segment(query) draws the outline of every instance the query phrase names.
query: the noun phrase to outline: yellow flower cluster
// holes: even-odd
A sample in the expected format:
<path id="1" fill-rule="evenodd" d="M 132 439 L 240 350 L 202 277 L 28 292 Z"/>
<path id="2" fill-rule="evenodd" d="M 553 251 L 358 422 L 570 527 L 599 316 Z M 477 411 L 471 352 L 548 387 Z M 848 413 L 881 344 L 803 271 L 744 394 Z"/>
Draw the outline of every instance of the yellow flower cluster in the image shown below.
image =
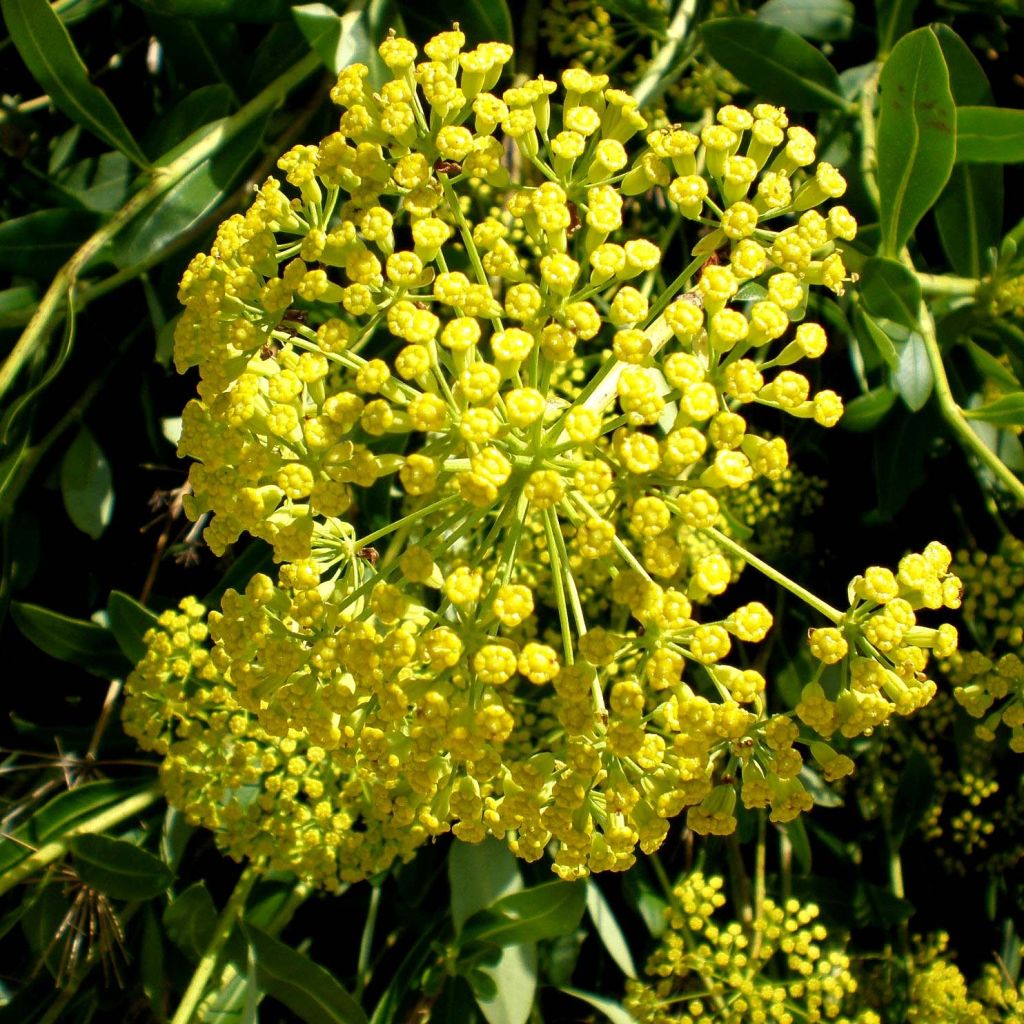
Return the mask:
<path id="1" fill-rule="evenodd" d="M 863 1024 L 878 1024 L 879 1019 L 871 1010 L 848 1017 L 850 1000 L 857 988 L 848 957 L 839 949 L 827 947 L 828 933 L 823 925 L 816 922 L 818 907 L 790 899 L 780 905 L 766 898 L 761 915 L 747 928 L 735 921 L 721 925 L 713 919 L 725 902 L 722 879 L 694 872 L 673 889 L 673 901 L 666 913 L 668 927 L 645 969 L 653 981 L 627 981 L 626 1008 L 639 1024 L 693 1024 L 711 1020 L 729 1024 L 821 1022 L 826 1021 Z"/>
<path id="2" fill-rule="evenodd" d="M 774 106 L 724 107 L 697 134 L 677 125 L 649 131 L 631 96 L 581 68 L 495 92 L 512 48 L 492 42 L 467 51 L 458 26 L 418 48 L 393 34 L 379 48 L 391 78 L 375 91 L 363 64 L 344 69 L 330 95 L 341 109 L 338 132 L 287 152 L 248 210 L 222 224 L 209 254 L 197 255 L 182 278 L 174 357 L 180 370 L 199 366 L 199 396 L 185 408 L 180 453 L 194 458 L 189 516 L 213 515 L 204 536 L 218 553 L 245 531 L 272 544 L 279 578 L 257 575 L 207 618 L 212 651 L 198 638 L 179 659 L 176 621 L 152 633 L 125 712 L 136 736 L 167 753 L 171 800 L 223 833 L 229 850 L 266 849 L 312 879 L 351 878 L 377 871 L 427 837 L 450 831 L 471 842 L 494 834 L 527 860 L 551 850 L 561 877 L 625 868 L 664 841 L 670 821 L 687 808 L 690 827 L 705 833 L 731 832 L 740 769 L 744 800 L 785 822 L 809 807 L 793 716 L 765 713 L 763 676 L 737 657 L 736 642 L 761 642 L 773 618 L 758 601 L 702 617 L 696 610 L 728 589 L 743 551 L 723 533 L 722 505 L 754 481 L 781 481 L 789 466 L 786 441 L 754 429 L 761 407 L 833 426 L 843 404 L 791 367 L 826 351 L 826 330 L 804 316 L 813 285 L 841 292 L 847 275 L 834 241 L 852 239 L 857 225 L 844 207 L 817 208 L 846 189 L 838 170 L 815 159 L 815 139 Z M 632 233 L 624 218 L 640 196 L 664 205 L 690 235 L 692 263 L 665 284 L 659 245 Z M 848 759 L 814 740 L 810 752 L 831 779 L 846 773 Z M 337 856 L 309 852 L 315 844 L 337 846 Z M 824 712 L 803 719 L 820 733 Z"/>
<path id="3" fill-rule="evenodd" d="M 892 714 L 908 715 L 928 704 L 936 693 L 936 684 L 925 675 L 931 651 L 939 658 L 947 658 L 957 649 L 957 628 L 946 622 L 935 628 L 918 624 L 918 611 L 960 608 L 963 585 L 951 571 L 952 553 L 938 541 L 929 543 L 922 553 L 909 553 L 900 560 L 897 571 L 874 565 L 852 581 L 849 588 L 850 608 L 831 626 L 812 629 L 807 636 L 811 653 L 820 663 L 817 678 L 805 685 L 796 712 L 801 721 L 827 738 L 837 730 L 846 738 L 870 734 L 873 729 L 888 722 Z M 830 697 L 820 680 L 828 666 L 840 665 L 839 678 Z"/>
<path id="4" fill-rule="evenodd" d="M 980 739 L 994 741 L 1000 724 L 1010 729 L 1009 748 L 1018 753 L 1024 753 L 1024 543 L 1011 535 L 1003 539 L 996 553 L 962 551 L 957 553 L 956 567 L 965 584 L 964 618 L 976 645 L 973 649 L 954 654 L 943 667 L 955 687 L 954 696 L 971 716 L 982 720 L 975 730 Z"/>

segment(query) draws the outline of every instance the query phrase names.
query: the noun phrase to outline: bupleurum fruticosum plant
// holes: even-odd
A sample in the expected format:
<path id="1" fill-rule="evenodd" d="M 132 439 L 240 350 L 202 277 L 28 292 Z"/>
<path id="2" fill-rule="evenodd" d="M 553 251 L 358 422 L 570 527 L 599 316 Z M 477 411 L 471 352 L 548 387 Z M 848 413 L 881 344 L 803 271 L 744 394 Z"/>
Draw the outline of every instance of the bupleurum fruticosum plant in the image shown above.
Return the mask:
<path id="1" fill-rule="evenodd" d="M 331 96 L 343 109 L 338 132 L 280 158 L 288 186 L 269 178 L 246 213 L 230 218 L 182 277 L 176 365 L 200 368 L 199 396 L 185 408 L 180 454 L 192 457 L 190 516 L 213 515 L 204 536 L 218 554 L 244 532 L 269 541 L 281 566 L 276 581 L 261 573 L 209 614 L 192 600 L 162 617 L 128 686 L 126 729 L 161 756 L 169 801 L 216 832 L 224 848 L 330 886 L 370 875 L 447 830 L 472 843 L 492 834 L 531 861 L 549 850 L 562 878 L 630 867 L 637 847 L 655 851 L 680 813 L 698 833 L 730 833 L 737 798 L 786 822 L 812 805 L 798 774 L 809 755 L 828 779 L 852 771 L 850 758 L 824 741 L 858 736 L 927 702 L 935 686 L 924 677 L 929 648 L 952 651 L 956 632 L 917 625 L 915 610 L 956 606 L 959 588 L 941 544 L 855 580 L 845 615 L 781 576 L 732 539 L 719 505 L 754 481 L 787 473 L 787 442 L 754 429 L 760 406 L 832 427 L 843 413 L 840 398 L 791 367 L 825 352 L 826 331 L 804 318 L 811 287 L 842 291 L 847 276 L 837 245 L 857 229 L 845 207 L 819 208 L 846 188 L 839 171 L 815 160 L 815 138 L 774 106 L 723 107 L 698 136 L 678 126 L 649 133 L 631 97 L 581 68 L 493 93 L 513 50 L 500 43 L 465 51 L 458 29 L 428 41 L 421 63 L 411 42 L 392 36 L 379 49 L 393 77 L 375 93 L 361 64 L 343 70 Z M 810 641 L 831 681 L 810 680 L 796 711 L 769 713 L 764 679 L 734 646 L 762 641 L 773 622 L 766 606 L 749 602 L 715 619 L 707 602 L 725 592 L 742 560 L 755 564 L 831 620 Z M 624 208 L 658 193 L 689 233 L 695 259 L 653 296 L 659 246 L 624 229 Z M 359 535 L 368 510 L 386 523 Z"/>

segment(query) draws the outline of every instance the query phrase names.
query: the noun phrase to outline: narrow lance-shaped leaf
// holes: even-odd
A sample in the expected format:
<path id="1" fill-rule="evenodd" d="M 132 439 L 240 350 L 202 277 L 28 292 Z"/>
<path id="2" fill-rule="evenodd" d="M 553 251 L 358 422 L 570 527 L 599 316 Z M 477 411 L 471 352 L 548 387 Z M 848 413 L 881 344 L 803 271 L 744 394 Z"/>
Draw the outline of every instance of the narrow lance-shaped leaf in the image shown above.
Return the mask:
<path id="1" fill-rule="evenodd" d="M 103 92 L 90 82 L 87 68 L 82 61 L 67 30 L 47 0 L 0 0 L 0 4 L 11 39 L 32 75 L 57 106 L 76 122 L 122 152 L 140 167 L 148 168 L 149 162 L 111 102 Z"/>
<path id="2" fill-rule="evenodd" d="M 702 26 L 701 32 L 706 48 L 714 59 L 752 89 L 766 98 L 798 110 L 847 109 L 847 102 L 842 96 L 838 74 L 825 56 L 815 47 L 789 29 L 745 18 L 715 19 Z"/>
<path id="3" fill-rule="evenodd" d="M 173 878 L 172 873 L 160 859 L 130 842 L 103 835 L 81 835 L 70 842 L 77 875 L 89 886 L 112 898 L 131 901 L 144 900 L 156 896 L 169 886 Z"/>
<path id="4" fill-rule="evenodd" d="M 880 76 L 880 109 L 877 143 L 877 178 L 880 197 L 880 214 L 884 255 L 897 257 L 923 216 L 932 206 L 949 179 L 955 156 L 956 110 L 950 90 L 946 65 L 936 37 L 929 28 L 921 28 L 903 37 L 887 60 Z"/>
<path id="5" fill-rule="evenodd" d="M 57 659 L 75 664 L 94 674 L 109 678 L 124 674 L 129 665 L 110 631 L 95 623 L 71 618 L 33 604 L 14 602 L 11 606 L 11 616 L 23 635 L 44 652 Z"/>

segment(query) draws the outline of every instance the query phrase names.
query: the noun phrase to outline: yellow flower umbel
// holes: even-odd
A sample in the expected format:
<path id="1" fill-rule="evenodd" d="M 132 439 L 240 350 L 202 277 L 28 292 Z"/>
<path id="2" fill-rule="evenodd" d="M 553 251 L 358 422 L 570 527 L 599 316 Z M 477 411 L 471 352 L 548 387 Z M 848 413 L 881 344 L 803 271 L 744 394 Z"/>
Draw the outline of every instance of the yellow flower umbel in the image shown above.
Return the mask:
<path id="1" fill-rule="evenodd" d="M 850 970 L 850 960 L 840 948 L 828 948 L 828 931 L 817 921 L 818 907 L 790 899 L 780 905 L 766 898 L 759 918 L 746 927 L 735 921 L 720 925 L 715 919 L 717 910 L 725 904 L 722 877 L 707 877 L 695 871 L 673 889 L 671 906 L 666 911 L 667 928 L 655 953 L 647 960 L 646 973 L 652 980 L 628 981 L 625 1006 L 639 1024 L 693 1024 L 705 1020 L 734 1024 L 768 1021 L 790 1024 L 805 1021 L 835 1021 L 840 1024 L 878 1024 L 878 1017 L 870 1011 L 848 1017 L 857 984 Z"/>
<path id="2" fill-rule="evenodd" d="M 496 836 L 530 860 L 554 843 L 556 872 L 568 878 L 632 865 L 636 847 L 654 851 L 686 807 L 694 828 L 720 833 L 734 827 L 735 792 L 715 781 L 742 768 L 782 822 L 808 807 L 789 717 L 765 715 L 761 673 L 730 664 L 736 642 L 761 642 L 773 621 L 757 601 L 703 619 L 694 608 L 722 595 L 736 576 L 736 545 L 723 547 L 721 503 L 753 481 L 781 481 L 790 458 L 785 441 L 757 430 L 760 407 L 833 426 L 843 404 L 792 367 L 826 351 L 824 327 L 804 318 L 811 287 L 841 291 L 846 274 L 834 244 L 857 230 L 845 208 L 815 209 L 846 188 L 835 168 L 815 163 L 814 138 L 773 106 L 723 107 L 699 135 L 677 125 L 650 132 L 632 97 L 582 68 L 497 89 L 512 48 L 494 42 L 466 51 L 458 26 L 417 47 L 392 34 L 379 49 L 392 78 L 375 91 L 362 64 L 344 69 L 330 95 L 341 109 L 338 132 L 287 152 L 246 213 L 230 218 L 183 276 L 175 353 L 178 369 L 199 366 L 199 393 L 184 412 L 180 453 L 194 457 L 189 515 L 212 515 L 204 536 L 218 553 L 245 531 L 272 544 L 279 578 L 258 575 L 209 615 L 210 669 L 189 674 L 184 711 L 167 710 L 158 745 L 187 772 L 220 774 L 222 713 L 205 709 L 210 687 L 247 742 L 293 755 L 331 791 L 330 834 L 361 821 L 359 846 L 376 852 L 338 868 L 341 879 L 376 870 L 427 835 Z M 243 806 L 230 785 L 206 790 L 215 811 L 194 806 L 192 816 L 234 834 L 224 815 L 317 820 L 319 798 L 283 781 Z M 642 195 L 678 215 L 694 260 L 656 291 L 664 253 L 623 219 Z M 281 857 L 319 880 L 330 872 L 305 851 L 317 834 L 278 825 Z M 162 673 L 142 666 L 131 690 L 129 720 L 168 699 Z M 150 636 L 151 657 L 162 666 L 167 632 Z M 152 745 L 151 724 L 135 730 Z"/>

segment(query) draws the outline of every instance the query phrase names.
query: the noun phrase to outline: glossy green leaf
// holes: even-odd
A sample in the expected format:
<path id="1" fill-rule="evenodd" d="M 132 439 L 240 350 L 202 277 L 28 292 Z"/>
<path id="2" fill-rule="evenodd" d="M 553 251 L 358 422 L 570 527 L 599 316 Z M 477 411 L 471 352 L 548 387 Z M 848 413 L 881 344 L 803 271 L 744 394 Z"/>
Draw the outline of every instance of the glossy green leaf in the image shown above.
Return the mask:
<path id="1" fill-rule="evenodd" d="M 513 43 L 513 29 L 512 20 L 506 0 L 451 0 L 442 7 L 431 7 L 413 0 L 401 0 L 396 5 L 412 38 L 422 42 L 438 31 L 449 30 L 453 21 L 457 21 L 470 46 L 489 41 Z"/>
<path id="2" fill-rule="evenodd" d="M 899 358 L 897 366 L 893 372 L 893 383 L 908 408 L 913 412 L 919 411 L 928 401 L 934 386 L 934 379 L 925 344 L 920 334 L 911 331 L 905 340 L 897 346 Z"/>
<path id="3" fill-rule="evenodd" d="M 859 336 L 866 336 L 878 352 L 883 361 L 893 369 L 897 366 L 899 357 L 894 340 L 881 324 L 861 308 L 857 312 L 855 323 L 859 330 Z"/>
<path id="4" fill-rule="evenodd" d="M 146 631 L 156 625 L 157 616 L 137 600 L 122 592 L 115 590 L 110 595 L 107 605 L 107 619 L 109 627 L 125 656 L 133 663 L 137 663 L 146 654 L 146 647 L 143 638 Z"/>
<path id="5" fill-rule="evenodd" d="M 121 152 L 113 151 L 80 161 L 67 169 L 59 180 L 59 188 L 79 202 L 87 210 L 104 213 L 116 212 L 127 201 L 132 179 L 136 172 L 130 160 Z"/>
<path id="6" fill-rule="evenodd" d="M 879 386 L 855 398 L 846 404 L 840 426 L 847 430 L 861 432 L 873 430 L 892 408 L 897 396 L 896 392 L 887 386 Z"/>
<path id="7" fill-rule="evenodd" d="M 935 34 L 927 27 L 912 32 L 901 39 L 884 65 L 880 78 L 880 108 L 877 138 L 877 178 L 880 197 L 880 213 L 884 256 L 897 257 L 925 213 L 931 208 L 948 181 L 954 163 L 957 118 L 944 58 Z"/>
<path id="8" fill-rule="evenodd" d="M 136 794 L 150 784 L 149 780 L 120 779 L 84 783 L 55 797 L 36 811 L 9 836 L 0 836 L 0 874 L 8 871 L 30 855 L 34 849 L 59 838 L 90 818 Z"/>
<path id="9" fill-rule="evenodd" d="M 347 991 L 338 983 L 330 972 L 261 929 L 249 924 L 242 924 L 242 930 L 254 956 L 259 987 L 270 996 L 279 1001 L 308 1024 L 365 1024 L 366 1018 L 361 1008 Z"/>
<path id="10" fill-rule="evenodd" d="M 161 253 L 208 216 L 230 193 L 246 172 L 258 148 L 266 123 L 264 118 L 248 125 L 234 136 L 225 138 L 217 150 L 186 174 L 136 217 L 117 243 L 117 263 L 123 267 L 145 262 L 155 255 Z M 224 120 L 205 125 L 196 135 L 216 131 L 224 124 Z M 193 135 L 177 149 L 182 149 L 197 139 Z"/>
<path id="11" fill-rule="evenodd" d="M 1024 393 L 1017 393 L 1004 396 L 989 403 L 976 408 L 965 410 L 965 415 L 972 419 L 1003 426 L 1024 425 Z"/>
<path id="12" fill-rule="evenodd" d="M 504 844 L 489 838 L 475 845 L 458 841 L 453 842 L 448 856 L 448 871 L 451 895 L 451 915 L 456 932 L 460 931 L 464 922 L 474 914 L 490 906 L 502 897 L 521 890 L 523 886 L 517 860 Z"/>
<path id="13" fill-rule="evenodd" d="M 998 358 L 972 340 L 968 339 L 965 346 L 972 361 L 976 367 L 986 378 L 999 385 L 1002 389 L 1021 390 L 1021 382 L 1015 374 Z"/>
<path id="14" fill-rule="evenodd" d="M 635 1024 L 635 1019 L 619 1002 L 596 994 L 569 987 L 561 987 L 560 991 L 584 1002 L 596 1009 L 612 1024 Z"/>
<path id="15" fill-rule="evenodd" d="M 99 219 L 93 212 L 73 209 L 56 208 L 35 212 L 0 223 L 0 270 L 46 280 L 68 260 L 80 246 L 98 227 Z"/>
<path id="16" fill-rule="evenodd" d="M 990 106 L 962 106 L 957 111 L 956 159 L 958 163 L 1019 163 L 1024 161 L 1024 110 Z"/>
<path id="17" fill-rule="evenodd" d="M 47 0 L 0 0 L 0 5 L 10 37 L 32 75 L 55 104 L 74 121 L 123 153 L 140 167 L 148 168 L 149 162 L 107 96 L 90 81 L 88 71 L 81 59 L 67 30 Z"/>
<path id="18" fill-rule="evenodd" d="M 769 0 L 756 11 L 756 20 L 790 30 L 805 38 L 821 42 L 846 39 L 852 30 L 856 13 L 852 0 Z"/>
<path id="19" fill-rule="evenodd" d="M 60 482 L 64 505 L 69 517 L 76 527 L 95 539 L 102 535 L 113 515 L 114 497 L 112 476 L 109 464 L 104 454 L 89 431 L 83 426 L 66 452 L 61 465 Z"/>
<path id="20" fill-rule="evenodd" d="M 85 884 L 115 899 L 134 901 L 149 899 L 163 892 L 173 881 L 172 873 L 160 859 L 130 842 L 98 834 L 86 834 L 74 838 L 70 845 L 76 872 Z"/>
<path id="21" fill-rule="evenodd" d="M 843 806 L 843 799 L 830 784 L 826 782 L 815 768 L 805 765 L 799 775 L 800 781 L 811 796 L 815 806 L 831 808 Z"/>
<path id="22" fill-rule="evenodd" d="M 728 18 L 709 21 L 701 26 L 701 34 L 708 51 L 714 59 L 759 95 L 797 110 L 847 109 L 847 101 L 842 97 L 838 74 L 822 52 L 789 29 L 747 18 Z"/>
<path id="23" fill-rule="evenodd" d="M 262 23 L 280 20 L 288 16 L 289 6 L 287 0 L 132 0 L 136 5 L 153 14 L 180 19 L 201 19 Z"/>
<path id="24" fill-rule="evenodd" d="M 931 27 L 940 46 L 947 69 L 951 93 L 957 106 L 988 104 L 992 103 L 992 90 L 985 72 L 969 45 L 947 24 L 935 24 Z"/>
<path id="25" fill-rule="evenodd" d="M 158 154 L 164 154 L 173 150 L 185 139 L 203 127 L 229 115 L 235 103 L 233 89 L 222 81 L 195 89 L 186 96 L 152 127 L 145 137 L 147 151 Z"/>
<path id="26" fill-rule="evenodd" d="M 196 962 L 201 958 L 214 934 L 218 916 L 216 906 L 204 882 L 196 882 L 177 895 L 163 912 L 162 922 L 167 935 L 190 961 Z"/>
<path id="27" fill-rule="evenodd" d="M 570 933 L 579 925 L 586 905 L 586 886 L 581 883 L 555 881 L 505 896 L 487 909 L 476 914 L 465 923 L 461 938 L 463 944 L 473 941 L 505 946 L 537 941 Z"/>
<path id="28" fill-rule="evenodd" d="M 606 950 L 625 975 L 629 978 L 637 978 L 637 973 L 628 941 L 613 913 L 612 909 L 594 879 L 590 878 L 586 880 L 586 908 L 595 930 Z"/>
<path id="29" fill-rule="evenodd" d="M 883 257 L 871 257 L 863 265 L 859 284 L 860 294 L 866 308 L 874 317 L 888 319 L 911 330 L 917 328 L 922 294 L 920 284 L 915 274 L 901 262 Z"/>
<path id="30" fill-rule="evenodd" d="M 122 676 L 130 665 L 120 650 L 112 633 L 98 624 L 68 617 L 33 604 L 14 602 L 10 605 L 12 618 L 23 634 L 42 651 L 59 660 L 76 664 L 94 674 L 107 678 Z"/>
<path id="31" fill-rule="evenodd" d="M 312 3 L 292 8 L 292 15 L 312 50 L 316 52 L 327 69 L 335 74 L 364 55 L 370 49 L 365 20 L 362 11 L 353 11 L 340 15 L 325 3 Z"/>

